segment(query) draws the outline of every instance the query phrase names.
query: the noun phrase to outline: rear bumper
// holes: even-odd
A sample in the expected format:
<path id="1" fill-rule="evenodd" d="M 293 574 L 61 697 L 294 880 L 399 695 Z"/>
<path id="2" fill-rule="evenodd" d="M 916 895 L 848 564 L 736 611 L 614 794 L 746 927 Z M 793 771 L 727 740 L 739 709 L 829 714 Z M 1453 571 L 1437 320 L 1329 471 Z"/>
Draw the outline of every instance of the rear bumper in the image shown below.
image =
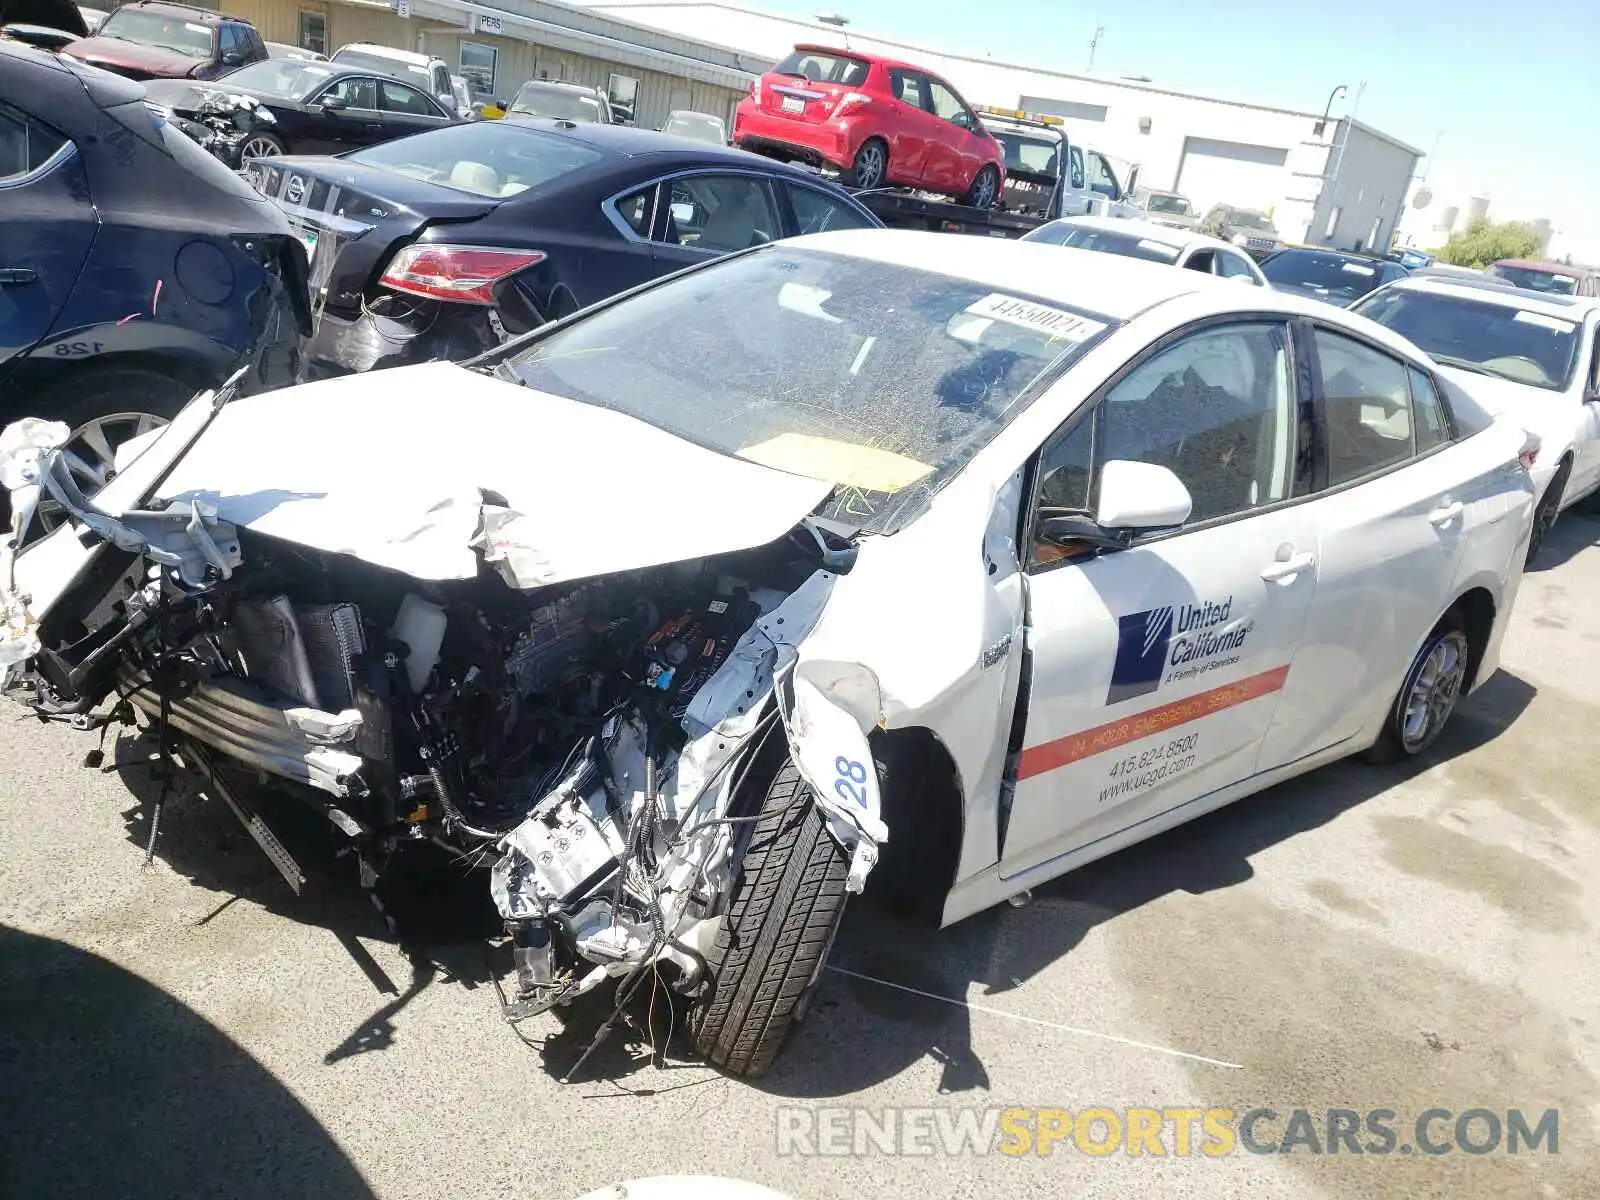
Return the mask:
<path id="1" fill-rule="evenodd" d="M 323 311 L 309 350 L 306 377 L 309 381 L 397 366 L 410 365 L 438 359 L 456 361 L 475 356 L 501 344 L 486 307 L 418 300 L 415 310 L 404 317 L 375 316 L 367 309 L 352 314 Z"/>
<path id="2" fill-rule="evenodd" d="M 732 139 L 735 146 L 773 157 L 799 160 L 820 166 L 825 163 L 844 168 L 852 162 L 859 137 L 850 124 L 821 124 L 793 119 L 763 111 L 746 102 L 736 111 Z"/>

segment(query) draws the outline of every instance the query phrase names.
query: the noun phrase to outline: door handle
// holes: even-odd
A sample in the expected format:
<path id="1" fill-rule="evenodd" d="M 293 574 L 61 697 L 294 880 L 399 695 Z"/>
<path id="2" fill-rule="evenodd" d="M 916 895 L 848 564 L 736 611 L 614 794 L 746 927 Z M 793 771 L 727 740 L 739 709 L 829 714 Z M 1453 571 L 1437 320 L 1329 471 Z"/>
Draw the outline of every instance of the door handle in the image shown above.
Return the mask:
<path id="1" fill-rule="evenodd" d="M 365 124 L 365 129 L 372 132 L 382 132 L 385 126 L 380 122 L 369 122 Z"/>
<path id="2" fill-rule="evenodd" d="M 0 286 L 11 284 L 24 284 L 37 282 L 37 273 L 30 269 L 22 268 L 0 268 Z"/>
<path id="3" fill-rule="evenodd" d="M 1285 559 L 1273 561 L 1261 570 L 1260 577 L 1266 582 L 1276 582 L 1289 579 L 1313 567 L 1316 562 L 1316 555 L 1309 552 L 1302 552 Z"/>
<path id="4" fill-rule="evenodd" d="M 1435 509 L 1428 514 L 1429 521 L 1436 527 L 1441 528 L 1451 523 L 1461 516 L 1464 510 L 1464 505 L 1460 502 L 1452 502 Z"/>

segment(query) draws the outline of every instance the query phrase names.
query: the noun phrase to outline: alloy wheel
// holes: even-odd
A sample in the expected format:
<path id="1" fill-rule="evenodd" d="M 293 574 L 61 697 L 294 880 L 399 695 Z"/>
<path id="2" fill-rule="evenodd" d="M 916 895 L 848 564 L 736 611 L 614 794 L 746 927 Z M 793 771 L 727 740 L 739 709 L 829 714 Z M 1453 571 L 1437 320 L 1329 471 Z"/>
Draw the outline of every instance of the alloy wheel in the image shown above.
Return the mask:
<path id="1" fill-rule="evenodd" d="M 115 477 L 114 460 L 116 449 L 124 443 L 167 424 L 166 418 L 146 413 L 113 413 L 95 419 L 73 430 L 63 450 L 62 459 L 78 487 L 86 497 L 91 497 Z M 67 521 L 70 516 L 60 504 L 48 496 L 42 496 L 34 517 L 42 533 L 49 533 Z"/>
<path id="2" fill-rule="evenodd" d="M 276 142 L 268 138 L 256 136 L 247 139 L 242 148 L 240 155 L 241 161 L 247 161 L 254 158 L 262 158 L 279 156 L 281 152 Z"/>
<path id="3" fill-rule="evenodd" d="M 1406 696 L 1400 731 L 1402 744 L 1408 753 L 1415 753 L 1431 741 L 1451 715 L 1459 698 L 1466 671 L 1467 646 L 1465 637 L 1459 631 L 1451 631 L 1433 642 L 1414 671 L 1411 685 Z"/>
<path id="4" fill-rule="evenodd" d="M 857 188 L 870 190 L 881 185 L 885 174 L 886 162 L 884 151 L 877 142 L 868 142 L 858 153 L 855 163 L 854 175 Z"/>
<path id="5" fill-rule="evenodd" d="M 996 185 L 994 173 L 985 167 L 980 173 L 973 190 L 973 207 L 981 209 L 987 209 L 993 205 L 996 192 Z"/>

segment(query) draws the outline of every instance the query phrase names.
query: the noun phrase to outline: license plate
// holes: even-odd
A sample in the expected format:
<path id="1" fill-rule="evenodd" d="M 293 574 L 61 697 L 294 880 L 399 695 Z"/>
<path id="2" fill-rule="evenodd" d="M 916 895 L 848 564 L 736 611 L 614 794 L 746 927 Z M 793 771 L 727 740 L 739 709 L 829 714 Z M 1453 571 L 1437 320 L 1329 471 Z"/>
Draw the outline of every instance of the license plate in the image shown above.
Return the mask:
<path id="1" fill-rule="evenodd" d="M 802 98 L 793 96 L 783 96 L 781 104 L 781 111 L 789 113 L 802 113 L 805 108 L 805 102 Z"/>

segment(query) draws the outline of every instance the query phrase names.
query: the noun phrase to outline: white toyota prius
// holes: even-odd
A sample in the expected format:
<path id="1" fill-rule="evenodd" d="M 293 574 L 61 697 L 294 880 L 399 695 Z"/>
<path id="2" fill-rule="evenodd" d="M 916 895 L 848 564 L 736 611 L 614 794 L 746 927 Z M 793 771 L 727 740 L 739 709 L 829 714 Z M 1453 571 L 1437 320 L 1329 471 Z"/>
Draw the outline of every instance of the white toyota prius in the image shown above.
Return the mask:
<path id="1" fill-rule="evenodd" d="M 1401 338 L 1340 309 L 1114 255 L 945 235 L 854 230 L 766 245 L 640 288 L 461 365 L 428 363 L 238 399 L 202 394 L 168 427 L 123 448 L 116 477 L 91 501 L 74 488 L 59 425 L 25 421 L 5 431 L 0 462 L 22 528 L 44 495 L 75 517 L 1 566 L 9 691 L 51 719 L 133 710 L 236 811 L 292 884 L 299 869 L 255 808 L 260 780 L 328 815 L 366 869 L 442 842 L 484 864 L 517 979 L 504 1016 L 520 1021 L 612 981 L 619 1007 L 650 977 L 690 998 L 694 1045 L 730 1073 L 761 1073 L 812 995 L 848 895 L 867 883 L 947 923 L 1252 792 L 1358 751 L 1417 755 L 1496 666 L 1532 526 L 1531 439 L 1513 419 L 1489 417 Z"/>

